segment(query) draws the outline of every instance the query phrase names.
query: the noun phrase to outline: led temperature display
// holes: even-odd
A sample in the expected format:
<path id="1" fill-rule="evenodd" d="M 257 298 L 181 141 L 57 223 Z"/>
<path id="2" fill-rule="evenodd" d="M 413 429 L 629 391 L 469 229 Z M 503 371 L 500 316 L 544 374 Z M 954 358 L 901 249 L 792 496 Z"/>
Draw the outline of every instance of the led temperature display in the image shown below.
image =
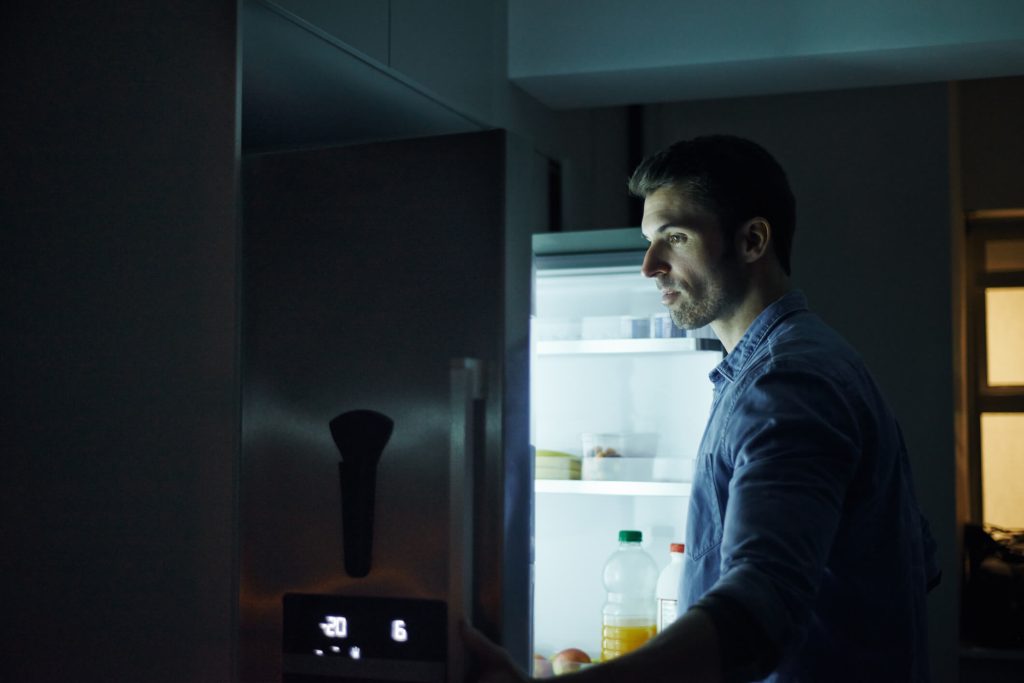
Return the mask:
<path id="1" fill-rule="evenodd" d="M 398 662 L 445 663 L 447 649 L 447 605 L 441 601 L 410 599 L 358 597 L 323 595 L 289 594 L 284 596 L 283 653 L 290 659 L 312 657 L 360 662 Z"/>

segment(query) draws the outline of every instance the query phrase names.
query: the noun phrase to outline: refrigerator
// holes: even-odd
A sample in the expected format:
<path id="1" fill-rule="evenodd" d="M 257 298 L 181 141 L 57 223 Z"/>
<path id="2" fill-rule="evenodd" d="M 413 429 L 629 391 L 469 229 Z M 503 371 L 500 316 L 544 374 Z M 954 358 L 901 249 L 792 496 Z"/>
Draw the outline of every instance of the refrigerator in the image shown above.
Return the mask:
<path id="1" fill-rule="evenodd" d="M 581 649 L 595 660 L 600 657 L 602 609 L 606 594 L 602 579 L 604 563 L 617 547 L 619 530 L 641 530 L 644 548 L 662 571 L 670 561 L 669 544 L 682 543 L 695 458 L 713 398 L 708 373 L 723 359 L 722 347 L 708 327 L 686 332 L 675 328 L 661 303 L 656 284 L 639 272 L 646 244 L 638 227 L 615 230 L 534 235 L 530 381 L 531 445 L 535 452 L 533 608 L 533 653 L 547 659 L 567 648 Z M 551 460 L 574 463 L 569 468 L 551 464 Z"/>
<path id="2" fill-rule="evenodd" d="M 722 355 L 713 338 L 667 333 L 655 286 L 638 273 L 644 247 L 639 228 L 548 234 L 550 161 L 516 136 L 498 131 L 249 155 L 242 165 L 242 419 L 239 677 L 241 681 L 459 680 L 463 662 L 456 624 L 463 616 L 499 643 L 528 671 L 535 652 L 547 656 L 568 646 L 594 653 L 600 637 L 601 569 L 620 528 L 639 528 L 660 567 L 668 562 L 668 542 L 682 539 L 692 461 L 712 398 L 707 373 Z M 633 482 L 606 470 L 599 480 L 537 478 L 538 453 L 552 451 L 582 457 L 585 434 L 658 435 Z M 353 457 L 331 433 L 332 420 L 355 411 L 371 411 L 392 421 L 371 481 L 355 487 L 371 502 L 372 518 L 360 517 L 371 542 L 366 553 L 353 547 L 352 481 L 344 472 Z M 391 624 L 359 626 L 386 612 Z M 368 571 L 352 571 L 358 551 Z"/>

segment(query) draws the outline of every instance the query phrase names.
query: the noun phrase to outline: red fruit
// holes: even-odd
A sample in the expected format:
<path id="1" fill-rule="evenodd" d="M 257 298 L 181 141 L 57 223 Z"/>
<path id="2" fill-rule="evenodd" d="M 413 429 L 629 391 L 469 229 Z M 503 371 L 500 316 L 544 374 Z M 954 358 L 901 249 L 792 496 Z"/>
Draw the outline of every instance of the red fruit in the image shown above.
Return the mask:
<path id="1" fill-rule="evenodd" d="M 567 648 L 555 654 L 551 659 L 551 664 L 553 672 L 557 675 L 578 670 L 581 664 L 586 664 L 591 663 L 591 659 L 587 653 L 577 648 Z"/>

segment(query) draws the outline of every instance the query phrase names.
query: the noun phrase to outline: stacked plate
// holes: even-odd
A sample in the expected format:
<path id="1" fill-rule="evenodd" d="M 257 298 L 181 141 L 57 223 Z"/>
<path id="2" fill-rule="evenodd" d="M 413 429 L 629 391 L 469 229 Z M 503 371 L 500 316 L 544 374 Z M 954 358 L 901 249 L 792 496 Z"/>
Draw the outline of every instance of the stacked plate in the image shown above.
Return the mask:
<path id="1" fill-rule="evenodd" d="M 581 479 L 581 458 L 565 452 L 548 450 L 535 450 L 535 479 L 577 480 Z"/>

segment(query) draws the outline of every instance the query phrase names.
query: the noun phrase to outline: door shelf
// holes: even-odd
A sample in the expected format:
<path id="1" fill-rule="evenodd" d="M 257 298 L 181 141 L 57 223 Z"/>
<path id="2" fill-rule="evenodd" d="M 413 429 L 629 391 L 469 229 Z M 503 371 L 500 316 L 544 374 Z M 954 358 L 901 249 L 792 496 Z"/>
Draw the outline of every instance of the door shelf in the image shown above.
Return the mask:
<path id="1" fill-rule="evenodd" d="M 722 347 L 718 339 L 682 338 L 603 339 L 538 341 L 536 347 L 537 355 L 621 354 L 650 353 L 672 353 L 706 351 L 714 351 L 721 352 Z"/>
<path id="2" fill-rule="evenodd" d="M 691 482 L 607 481 L 583 480 L 554 480 L 540 479 L 535 481 L 535 492 L 539 494 L 571 494 L 594 495 L 649 496 L 669 496 L 686 497 L 690 495 L 691 487 Z"/>

